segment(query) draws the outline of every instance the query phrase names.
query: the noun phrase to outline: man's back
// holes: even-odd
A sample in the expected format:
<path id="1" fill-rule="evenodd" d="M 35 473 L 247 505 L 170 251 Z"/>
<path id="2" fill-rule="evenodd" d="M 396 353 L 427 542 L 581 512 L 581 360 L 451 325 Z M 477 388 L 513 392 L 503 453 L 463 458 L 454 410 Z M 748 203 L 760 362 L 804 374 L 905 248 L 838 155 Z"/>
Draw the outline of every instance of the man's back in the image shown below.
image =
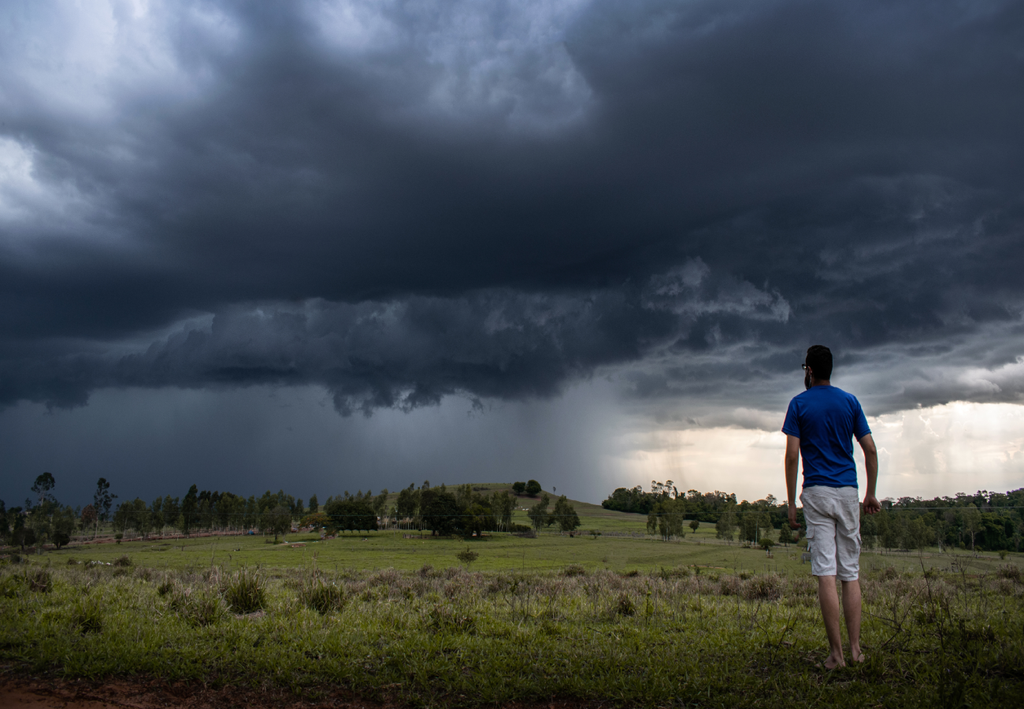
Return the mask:
<path id="1" fill-rule="evenodd" d="M 803 462 L 803 486 L 857 487 L 857 475 L 853 455 L 853 438 L 859 440 L 870 432 L 864 413 L 856 397 L 836 387 L 826 385 L 812 387 L 793 398 L 789 406 L 782 432 L 800 439 L 800 451 Z"/>

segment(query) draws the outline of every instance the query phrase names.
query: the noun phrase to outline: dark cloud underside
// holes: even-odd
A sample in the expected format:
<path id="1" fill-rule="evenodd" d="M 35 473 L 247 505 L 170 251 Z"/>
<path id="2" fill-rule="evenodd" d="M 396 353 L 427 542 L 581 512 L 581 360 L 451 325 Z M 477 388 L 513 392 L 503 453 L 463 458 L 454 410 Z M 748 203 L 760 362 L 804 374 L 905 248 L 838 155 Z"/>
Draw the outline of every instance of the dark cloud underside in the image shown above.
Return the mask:
<path id="1" fill-rule="evenodd" d="M 69 41 L 86 35 L 67 8 L 31 3 L 6 5 L 0 48 L 0 400 L 82 404 L 97 387 L 215 387 L 266 383 L 323 384 L 341 411 L 434 404 L 448 394 L 514 399 L 548 396 L 603 367 L 622 367 L 635 397 L 718 396 L 734 382 L 770 381 L 791 369 L 812 340 L 830 343 L 851 367 L 869 367 L 873 359 L 937 383 L 875 393 L 879 410 L 958 398 L 1018 401 L 1023 387 L 1012 371 L 1024 299 L 1018 272 L 1023 255 L 1024 8 L 1018 3 L 750 2 L 547 3 L 461 3 L 368 5 L 157 3 L 145 18 L 113 13 L 107 44 Z M 978 366 L 1000 382 L 996 389 L 966 389 L 936 372 Z M 745 387 L 753 407 L 778 405 L 771 386 Z"/>

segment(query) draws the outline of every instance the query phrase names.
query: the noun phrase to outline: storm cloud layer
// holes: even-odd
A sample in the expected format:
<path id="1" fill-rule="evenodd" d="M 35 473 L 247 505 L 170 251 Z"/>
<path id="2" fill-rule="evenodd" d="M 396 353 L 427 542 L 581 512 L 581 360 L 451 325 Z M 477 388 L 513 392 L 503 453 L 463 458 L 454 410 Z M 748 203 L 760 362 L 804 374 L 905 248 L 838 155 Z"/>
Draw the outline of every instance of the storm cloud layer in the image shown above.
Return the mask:
<path id="1" fill-rule="evenodd" d="M 0 406 L 27 400 L 60 407 L 83 405 L 98 388 L 213 388 L 265 384 L 324 385 L 341 413 L 434 405 L 448 395 L 514 400 L 554 396 L 570 383 L 614 369 L 625 394 L 639 401 L 694 399 L 759 409 L 783 406 L 807 345 L 827 342 L 857 382 L 871 414 L 954 400 L 1019 402 L 1024 392 L 1022 349 L 1024 234 L 1024 7 L 1019 3 L 738 1 L 161 3 L 140 1 L 83 6 L 11 1 L 0 8 Z"/>

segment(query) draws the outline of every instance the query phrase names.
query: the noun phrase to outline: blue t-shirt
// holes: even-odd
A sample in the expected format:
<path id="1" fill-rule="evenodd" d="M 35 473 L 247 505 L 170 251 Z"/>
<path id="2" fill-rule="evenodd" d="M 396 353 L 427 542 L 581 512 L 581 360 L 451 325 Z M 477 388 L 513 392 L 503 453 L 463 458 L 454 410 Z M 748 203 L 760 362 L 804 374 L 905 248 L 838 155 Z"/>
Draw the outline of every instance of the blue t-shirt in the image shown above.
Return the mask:
<path id="1" fill-rule="evenodd" d="M 857 487 L 857 476 L 853 453 L 853 438 L 859 439 L 871 433 L 860 404 L 854 396 L 832 385 L 813 387 L 791 399 L 782 430 L 785 434 L 799 437 L 803 467 L 803 486 Z"/>

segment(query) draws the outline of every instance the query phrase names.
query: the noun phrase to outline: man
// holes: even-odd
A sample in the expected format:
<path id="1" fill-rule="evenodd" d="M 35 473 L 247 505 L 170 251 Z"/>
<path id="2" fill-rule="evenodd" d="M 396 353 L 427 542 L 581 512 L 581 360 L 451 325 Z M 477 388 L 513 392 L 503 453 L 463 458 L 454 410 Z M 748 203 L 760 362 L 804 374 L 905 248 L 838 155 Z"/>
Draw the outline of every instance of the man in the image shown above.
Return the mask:
<path id="1" fill-rule="evenodd" d="M 861 593 L 859 584 L 860 514 L 852 439 L 856 438 L 865 455 L 867 488 L 863 503 L 865 514 L 874 514 L 881 509 L 875 496 L 878 467 L 877 451 L 861 406 L 855 397 L 831 385 L 832 355 L 827 347 L 816 345 L 808 348 L 805 360 L 805 391 L 791 400 L 782 431 L 787 435 L 785 464 L 790 526 L 798 529 L 795 498 L 799 458 L 803 459 L 803 488 L 801 496 L 811 551 L 812 574 L 818 578 L 818 595 L 830 649 L 824 665 L 828 669 L 845 666 L 841 637 L 836 577 L 842 582 L 842 606 L 849 639 L 851 661 L 863 662 L 865 658 L 860 647 Z"/>

